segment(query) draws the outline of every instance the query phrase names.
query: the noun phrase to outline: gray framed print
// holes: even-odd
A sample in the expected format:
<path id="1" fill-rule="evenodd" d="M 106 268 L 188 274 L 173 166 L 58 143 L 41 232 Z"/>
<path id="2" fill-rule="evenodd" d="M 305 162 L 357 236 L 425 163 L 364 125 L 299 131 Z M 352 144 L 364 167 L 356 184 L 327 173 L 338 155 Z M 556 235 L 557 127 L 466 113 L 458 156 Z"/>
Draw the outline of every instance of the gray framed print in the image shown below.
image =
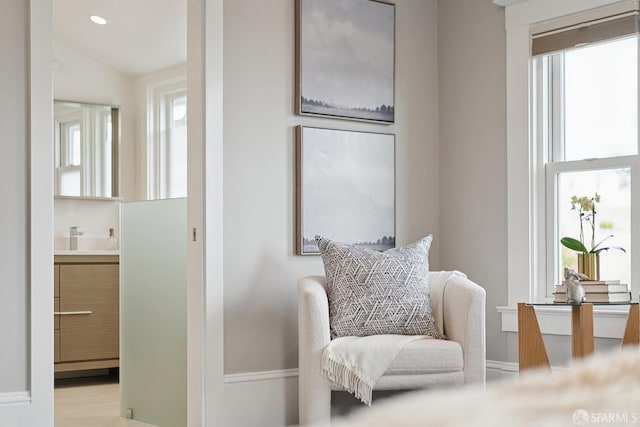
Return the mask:
<path id="1" fill-rule="evenodd" d="M 296 130 L 296 197 L 297 213 L 296 252 L 301 255 L 320 254 L 314 238 L 319 235 L 333 240 L 381 251 L 395 247 L 395 136 L 391 134 L 359 132 L 298 126 Z"/>
<path id="2" fill-rule="evenodd" d="M 388 123 L 394 123 L 395 11 L 395 5 L 385 1 L 375 0 L 297 0 L 296 39 L 296 114 L 313 115 Z"/>

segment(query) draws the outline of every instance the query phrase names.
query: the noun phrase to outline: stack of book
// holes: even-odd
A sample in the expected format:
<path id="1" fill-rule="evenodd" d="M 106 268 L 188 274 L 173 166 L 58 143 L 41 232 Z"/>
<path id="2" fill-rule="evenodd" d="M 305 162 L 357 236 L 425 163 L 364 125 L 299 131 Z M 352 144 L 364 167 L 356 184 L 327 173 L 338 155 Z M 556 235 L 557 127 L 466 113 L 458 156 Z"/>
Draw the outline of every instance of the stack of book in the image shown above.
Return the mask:
<path id="1" fill-rule="evenodd" d="M 602 303 L 625 302 L 631 301 L 631 293 L 628 284 L 621 284 L 619 280 L 581 280 L 580 282 L 585 290 L 586 302 L 591 303 Z M 554 302 L 564 303 L 567 300 L 566 287 L 563 283 L 559 285 L 555 285 Z"/>

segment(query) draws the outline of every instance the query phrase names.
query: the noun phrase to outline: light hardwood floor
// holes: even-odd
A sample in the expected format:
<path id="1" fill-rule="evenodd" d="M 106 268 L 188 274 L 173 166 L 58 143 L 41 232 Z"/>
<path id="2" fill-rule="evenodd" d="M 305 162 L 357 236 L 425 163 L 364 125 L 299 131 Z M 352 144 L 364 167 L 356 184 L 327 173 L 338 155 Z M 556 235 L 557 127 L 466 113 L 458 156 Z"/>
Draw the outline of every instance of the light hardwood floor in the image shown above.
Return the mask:
<path id="1" fill-rule="evenodd" d="M 54 391 L 55 401 L 55 427 L 154 427 L 149 424 L 124 418 L 119 416 L 119 385 L 115 379 L 108 377 L 56 380 L 56 386 Z"/>

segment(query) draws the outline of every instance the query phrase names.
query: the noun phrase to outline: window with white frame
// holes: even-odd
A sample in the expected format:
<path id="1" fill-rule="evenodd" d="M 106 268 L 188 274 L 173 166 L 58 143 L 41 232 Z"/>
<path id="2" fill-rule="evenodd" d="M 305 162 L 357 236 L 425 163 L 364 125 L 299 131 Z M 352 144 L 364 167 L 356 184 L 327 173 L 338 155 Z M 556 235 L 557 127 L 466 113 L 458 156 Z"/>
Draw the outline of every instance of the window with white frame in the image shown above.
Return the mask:
<path id="1" fill-rule="evenodd" d="M 148 125 L 147 132 L 148 138 L 147 191 L 149 199 L 158 199 L 187 197 L 187 121 L 186 82 L 184 78 L 151 86 L 148 91 Z"/>
<path id="2" fill-rule="evenodd" d="M 55 145 L 56 149 L 56 183 L 57 187 L 56 194 L 68 196 L 81 196 L 82 194 L 82 146 L 80 118 L 76 117 L 78 115 L 72 115 L 64 120 L 59 120 L 55 130 L 59 135 L 58 139 L 61 143 Z"/>
<path id="3" fill-rule="evenodd" d="M 57 100 L 55 107 L 54 127 L 55 183 L 55 194 L 62 196 L 85 197 L 117 197 L 117 185 L 114 189 L 114 143 L 117 145 L 113 134 L 114 120 L 117 121 L 118 112 L 116 107 L 83 104 L 67 103 Z"/>
<path id="4" fill-rule="evenodd" d="M 533 67 L 533 108 L 535 152 L 533 156 L 537 204 L 541 206 L 536 224 L 540 261 L 537 276 L 545 279 L 547 296 L 551 296 L 553 285 L 559 283 L 563 266 L 577 267 L 577 254 L 561 245 L 560 238 L 567 236 L 580 239 L 580 212 L 572 208 L 571 197 L 597 198 L 593 235 L 590 221 L 583 221 L 583 241 L 588 250 L 605 239 L 601 247 L 618 246 L 625 248 L 627 253 L 613 249 L 600 252 L 600 276 L 604 279 L 619 279 L 625 283 L 631 283 L 633 271 L 633 236 L 639 232 L 637 220 L 640 195 L 638 182 L 640 171 L 638 111 L 638 74 L 639 48 L 637 30 L 640 26 L 637 13 L 629 13 L 533 36 L 532 43 Z"/>

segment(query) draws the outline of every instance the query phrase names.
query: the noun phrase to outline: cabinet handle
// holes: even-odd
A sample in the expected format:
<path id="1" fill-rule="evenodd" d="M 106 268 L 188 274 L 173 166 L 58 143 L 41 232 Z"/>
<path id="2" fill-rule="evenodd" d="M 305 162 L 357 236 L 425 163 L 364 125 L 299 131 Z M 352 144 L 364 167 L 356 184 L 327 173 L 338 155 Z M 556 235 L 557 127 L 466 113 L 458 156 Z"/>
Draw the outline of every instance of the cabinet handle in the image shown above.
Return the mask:
<path id="1" fill-rule="evenodd" d="M 54 312 L 54 315 L 87 315 L 92 314 L 92 311 L 70 311 L 66 312 Z"/>

